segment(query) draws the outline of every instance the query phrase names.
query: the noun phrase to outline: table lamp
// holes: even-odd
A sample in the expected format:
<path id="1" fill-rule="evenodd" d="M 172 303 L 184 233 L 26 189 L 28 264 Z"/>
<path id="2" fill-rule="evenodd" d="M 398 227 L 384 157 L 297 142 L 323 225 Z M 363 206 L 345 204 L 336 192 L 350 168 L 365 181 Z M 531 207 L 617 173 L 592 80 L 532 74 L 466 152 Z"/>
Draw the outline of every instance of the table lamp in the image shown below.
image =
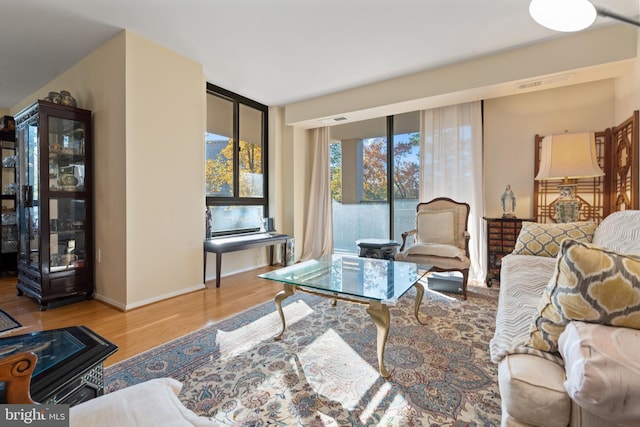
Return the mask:
<path id="1" fill-rule="evenodd" d="M 604 175 L 597 162 L 595 142 L 595 135 L 592 131 L 585 133 L 580 133 L 553 135 L 548 135 L 543 138 L 541 147 L 539 171 L 534 180 L 549 180 L 562 179 L 563 181 L 558 185 L 559 197 L 555 202 L 556 212 L 556 219 L 557 223 L 576 222 L 578 218 L 580 203 L 576 196 L 576 179 L 595 177 Z"/>

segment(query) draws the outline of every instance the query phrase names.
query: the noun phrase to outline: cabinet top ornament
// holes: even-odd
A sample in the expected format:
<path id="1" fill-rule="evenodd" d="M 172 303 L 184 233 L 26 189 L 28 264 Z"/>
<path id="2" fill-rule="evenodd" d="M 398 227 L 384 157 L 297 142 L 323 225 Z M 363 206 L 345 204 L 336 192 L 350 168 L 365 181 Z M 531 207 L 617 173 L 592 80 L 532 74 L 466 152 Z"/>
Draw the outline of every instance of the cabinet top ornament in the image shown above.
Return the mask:
<path id="1" fill-rule="evenodd" d="M 51 102 L 56 104 L 60 104 L 73 107 L 77 107 L 77 103 L 76 99 L 72 96 L 69 91 L 65 90 L 61 90 L 60 92 L 49 92 L 48 96 L 43 99 L 44 101 Z"/>

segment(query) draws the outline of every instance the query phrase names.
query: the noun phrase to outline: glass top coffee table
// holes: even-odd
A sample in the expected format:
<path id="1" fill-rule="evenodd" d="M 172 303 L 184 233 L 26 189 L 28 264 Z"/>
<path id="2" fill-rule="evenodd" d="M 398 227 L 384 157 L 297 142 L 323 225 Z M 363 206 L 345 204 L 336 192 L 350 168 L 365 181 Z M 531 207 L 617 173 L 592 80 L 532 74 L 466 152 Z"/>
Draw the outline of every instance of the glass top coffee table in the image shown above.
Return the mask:
<path id="1" fill-rule="evenodd" d="M 410 289 L 415 286 L 417 292 L 414 311 L 416 319 L 421 323 L 418 316 L 420 306 L 424 293 L 424 286 L 418 281 L 430 270 L 429 266 L 419 265 L 423 275 L 418 274 L 418 265 L 411 263 L 358 257 L 351 255 L 334 254 L 307 261 L 259 275 L 259 277 L 283 283 L 284 289 L 276 295 L 275 301 L 282 323 L 282 329 L 275 339 L 279 340 L 284 333 L 286 326 L 282 305 L 282 301 L 294 294 L 296 290 L 333 299 L 338 300 L 368 305 L 367 312 L 377 327 L 377 354 L 380 374 L 386 378 L 390 375 L 384 366 L 384 352 L 390 324 L 389 306 L 395 305 L 400 298 Z"/>

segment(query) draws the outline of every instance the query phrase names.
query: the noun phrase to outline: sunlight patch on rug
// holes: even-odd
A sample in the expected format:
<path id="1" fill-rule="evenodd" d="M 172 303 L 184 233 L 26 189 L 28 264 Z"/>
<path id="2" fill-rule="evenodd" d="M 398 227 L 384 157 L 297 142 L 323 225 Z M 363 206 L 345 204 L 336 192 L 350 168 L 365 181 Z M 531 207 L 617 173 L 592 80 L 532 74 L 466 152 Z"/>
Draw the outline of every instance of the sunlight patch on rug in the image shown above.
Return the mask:
<path id="1" fill-rule="evenodd" d="M 261 340 L 266 340 L 271 339 L 279 333 L 282 327 L 282 323 L 278 312 L 274 311 L 273 313 L 263 316 L 240 328 L 235 328 L 227 330 L 218 330 L 216 341 L 219 347 L 219 351 L 229 356 L 233 356 L 246 351 L 254 344 L 256 339 Z M 314 311 L 308 304 L 300 300 L 287 305 L 283 307 L 287 328 L 292 327 L 300 320 L 309 315 Z"/>
<path id="2" fill-rule="evenodd" d="M 354 409 L 361 402 L 364 392 L 370 389 L 380 376 L 376 367 L 371 365 L 365 360 L 332 329 L 325 332 L 308 345 L 298 356 L 298 361 L 303 370 L 305 378 L 309 385 L 316 393 L 321 394 L 330 400 L 339 401 L 349 409 Z"/>

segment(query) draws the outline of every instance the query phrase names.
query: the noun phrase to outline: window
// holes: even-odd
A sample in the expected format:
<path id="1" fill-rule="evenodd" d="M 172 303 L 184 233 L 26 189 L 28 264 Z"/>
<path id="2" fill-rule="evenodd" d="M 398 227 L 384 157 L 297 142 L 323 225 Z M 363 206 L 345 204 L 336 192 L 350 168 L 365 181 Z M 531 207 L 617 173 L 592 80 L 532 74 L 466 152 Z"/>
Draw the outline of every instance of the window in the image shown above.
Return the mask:
<path id="1" fill-rule="evenodd" d="M 334 126 L 331 129 L 330 160 L 333 222 L 334 249 L 335 253 L 352 253 L 357 252 L 356 240 L 363 238 L 389 238 L 389 204 L 387 194 L 387 140 L 386 121 L 384 117 L 365 121 Z"/>
<path id="2" fill-rule="evenodd" d="M 418 111 L 385 118 L 380 118 L 333 126 L 331 130 L 330 163 L 333 219 L 334 251 L 339 252 L 357 252 L 356 240 L 366 238 L 392 239 L 401 242 L 401 233 L 415 227 L 415 209 L 418 198 L 420 119 Z"/>
<path id="3" fill-rule="evenodd" d="M 207 237 L 255 231 L 261 230 L 263 218 L 268 215 L 267 127 L 268 119 L 268 107 L 216 86 L 207 83 L 207 121 L 205 141 L 205 167 L 207 218 Z"/>

